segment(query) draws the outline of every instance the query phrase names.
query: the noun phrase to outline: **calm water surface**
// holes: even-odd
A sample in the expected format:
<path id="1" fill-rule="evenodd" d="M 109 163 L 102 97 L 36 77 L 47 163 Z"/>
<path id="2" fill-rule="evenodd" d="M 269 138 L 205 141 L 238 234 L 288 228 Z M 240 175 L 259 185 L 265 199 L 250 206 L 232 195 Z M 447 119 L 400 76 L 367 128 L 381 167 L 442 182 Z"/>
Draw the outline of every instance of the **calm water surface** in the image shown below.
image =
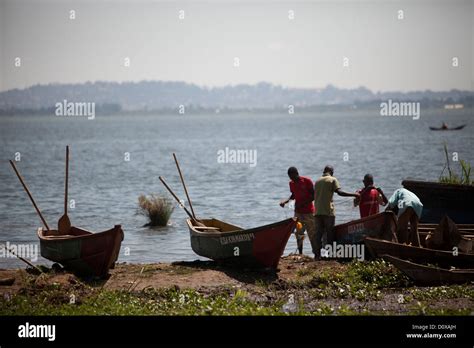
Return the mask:
<path id="1" fill-rule="evenodd" d="M 197 259 L 191 248 L 183 210 L 177 208 L 173 213 L 170 226 L 163 228 L 144 228 L 145 218 L 137 213 L 137 199 L 139 195 L 154 192 L 167 194 L 158 179 L 161 174 L 181 197 L 185 198 L 172 157 L 172 151 L 178 155 L 196 213 L 201 217 L 216 217 L 244 227 L 252 227 L 277 221 L 292 216 L 292 210 L 279 208 L 278 201 L 289 196 L 287 170 L 290 165 L 298 166 L 301 175 L 318 178 L 325 164 L 332 164 L 343 189 L 350 191 L 360 188 L 363 175 L 368 172 L 373 174 L 377 184 L 389 195 L 398 187 L 403 178 L 437 179 L 444 164 L 443 142 L 447 141 L 450 151 L 459 153 L 459 157 L 474 164 L 472 112 L 466 110 L 449 112 L 441 111 L 422 112 L 421 119 L 382 117 L 373 112 L 332 113 L 283 115 L 279 114 L 257 115 L 236 114 L 160 116 L 140 115 L 96 116 L 95 120 L 46 116 L 0 117 L 0 240 L 12 243 L 37 243 L 36 231 L 40 221 L 8 162 L 16 152 L 21 152 L 21 160 L 17 165 L 50 225 L 55 226 L 63 212 L 64 164 L 65 144 L 71 145 L 69 197 L 76 201 L 76 207 L 68 212 L 73 225 L 96 231 L 108 229 L 120 223 L 126 233 L 119 261 L 134 262 L 159 262 Z M 257 150 L 257 166 L 251 167 L 247 164 L 222 164 L 217 162 L 217 151 L 227 148 Z M 358 218 L 358 209 L 352 207 L 352 199 L 336 197 L 336 222 L 340 223 Z M 452 125 L 469 124 L 464 130 L 452 132 L 433 132 L 427 127 L 440 124 L 443 119 Z M 0 258 L 0 267 L 24 267 L 19 260 Z M 285 253 L 293 252 L 297 246 L 292 235 Z M 305 241 L 305 252 L 310 253 L 309 241 Z M 130 161 L 123 160 L 126 152 L 130 153 Z M 130 249 L 130 255 L 123 254 L 126 247 Z M 41 257 L 37 263 L 46 263 Z"/>

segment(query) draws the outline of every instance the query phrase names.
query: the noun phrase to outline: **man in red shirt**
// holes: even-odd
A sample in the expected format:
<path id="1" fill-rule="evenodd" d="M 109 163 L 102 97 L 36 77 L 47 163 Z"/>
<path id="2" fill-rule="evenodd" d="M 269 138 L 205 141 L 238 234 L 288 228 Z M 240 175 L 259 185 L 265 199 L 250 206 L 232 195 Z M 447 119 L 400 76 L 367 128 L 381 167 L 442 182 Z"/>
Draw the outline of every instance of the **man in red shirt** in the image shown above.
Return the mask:
<path id="1" fill-rule="evenodd" d="M 375 214 L 379 213 L 379 205 L 385 206 L 388 202 L 388 200 L 381 188 L 376 188 L 374 185 L 374 180 L 372 174 L 366 174 L 363 179 L 364 187 L 363 189 L 357 191 L 360 195 L 360 197 L 354 200 L 354 206 L 359 206 L 360 214 L 361 218 L 367 217 Z"/>
<path id="2" fill-rule="evenodd" d="M 315 225 L 314 216 L 315 210 L 313 202 L 314 198 L 314 188 L 312 180 L 308 177 L 300 176 L 297 169 L 291 166 L 288 170 L 288 175 L 291 181 L 289 183 L 291 194 L 289 198 L 280 202 L 280 206 L 283 207 L 291 200 L 295 199 L 295 215 L 304 227 L 300 229 L 296 229 L 296 235 L 299 254 L 302 254 L 303 250 L 303 245 L 304 231 L 306 230 L 310 240 L 313 251 L 313 254 L 316 250 Z"/>

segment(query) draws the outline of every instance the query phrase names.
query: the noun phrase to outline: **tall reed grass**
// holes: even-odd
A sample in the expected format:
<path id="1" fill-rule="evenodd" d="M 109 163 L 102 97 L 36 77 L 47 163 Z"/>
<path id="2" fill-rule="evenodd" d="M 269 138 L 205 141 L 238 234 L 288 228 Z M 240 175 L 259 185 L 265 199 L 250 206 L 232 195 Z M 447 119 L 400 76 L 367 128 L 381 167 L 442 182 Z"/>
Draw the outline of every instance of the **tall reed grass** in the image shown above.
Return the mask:
<path id="1" fill-rule="evenodd" d="M 151 194 L 148 196 L 140 195 L 138 199 L 138 204 L 139 208 L 138 213 L 147 217 L 150 222 L 145 225 L 150 226 L 166 226 L 174 210 L 174 206 L 168 198 L 160 196 L 156 194 Z"/>
<path id="2" fill-rule="evenodd" d="M 447 145 L 448 144 L 444 143 L 444 147 L 445 159 L 446 161 L 441 174 L 439 178 L 439 182 L 444 183 L 457 184 L 470 185 L 474 185 L 474 180 L 471 180 L 471 165 L 463 160 L 459 160 L 460 170 L 461 168 L 461 173 L 459 176 L 451 167 L 450 162 Z M 444 175 L 446 169 L 448 174 Z"/>

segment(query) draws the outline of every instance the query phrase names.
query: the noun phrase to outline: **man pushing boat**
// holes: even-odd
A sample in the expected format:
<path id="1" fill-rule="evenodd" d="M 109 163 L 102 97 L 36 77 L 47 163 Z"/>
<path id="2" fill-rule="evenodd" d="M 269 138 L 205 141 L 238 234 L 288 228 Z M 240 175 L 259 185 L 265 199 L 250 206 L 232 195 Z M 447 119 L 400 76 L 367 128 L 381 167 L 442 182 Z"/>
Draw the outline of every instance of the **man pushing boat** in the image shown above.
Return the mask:
<path id="1" fill-rule="evenodd" d="M 303 254 L 303 245 L 304 231 L 306 230 L 312 246 L 313 252 L 314 254 L 316 250 L 315 225 L 314 216 L 315 210 L 313 202 L 314 194 L 313 182 L 310 178 L 299 175 L 297 168 L 293 167 L 290 167 L 287 172 L 290 179 L 289 185 L 291 194 L 289 198 L 280 202 L 280 206 L 283 207 L 291 200 L 295 199 L 295 216 L 302 225 L 302 228 L 296 228 L 296 237 L 299 254 Z"/>
<path id="2" fill-rule="evenodd" d="M 335 210 L 333 200 L 334 192 L 343 197 L 354 197 L 358 199 L 361 195 L 358 193 L 349 193 L 341 190 L 341 187 L 336 177 L 334 177 L 334 170 L 332 166 L 328 165 L 323 169 L 323 175 L 316 181 L 314 191 L 314 203 L 316 212 L 315 215 L 316 239 L 315 247 L 313 249 L 315 256 L 315 260 L 319 260 L 321 257 L 321 250 L 324 238 L 326 240 L 326 244 L 332 245 L 335 240 L 334 234 L 335 216 Z"/>
<path id="3" fill-rule="evenodd" d="M 388 201 L 387 209 L 397 212 L 398 218 L 398 223 L 397 232 L 398 242 L 401 243 L 410 244 L 418 247 L 421 246 L 418 231 L 418 224 L 422 214 L 423 205 L 419 198 L 412 192 L 404 188 L 400 188 L 395 191 Z M 410 225 L 410 229 L 408 231 L 408 225 Z"/>

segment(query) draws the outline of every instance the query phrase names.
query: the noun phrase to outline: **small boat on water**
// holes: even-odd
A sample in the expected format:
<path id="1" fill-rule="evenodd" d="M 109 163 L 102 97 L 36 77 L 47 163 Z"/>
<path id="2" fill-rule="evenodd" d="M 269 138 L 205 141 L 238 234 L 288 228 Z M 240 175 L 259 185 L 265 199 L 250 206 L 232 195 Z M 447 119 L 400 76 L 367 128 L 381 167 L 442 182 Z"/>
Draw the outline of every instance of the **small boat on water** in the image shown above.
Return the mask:
<path id="1" fill-rule="evenodd" d="M 66 269 L 80 276 L 92 276 L 103 277 L 107 275 L 110 268 L 114 268 L 115 263 L 118 257 L 124 234 L 120 225 L 116 225 L 112 229 L 102 232 L 94 233 L 72 226 L 66 235 L 61 234 L 56 230 L 47 230 L 39 227 L 37 234 L 40 241 L 40 248 L 41 256 L 47 259 L 61 264 Z"/>
<path id="2" fill-rule="evenodd" d="M 419 263 L 429 263 L 447 267 L 452 266 L 466 268 L 474 268 L 474 254 L 470 254 L 461 252 L 453 253 L 453 251 L 446 251 L 419 247 L 373 238 L 367 237 L 364 241 L 366 247 L 372 257 L 377 258 L 387 255 L 406 260 L 410 260 Z"/>
<path id="3" fill-rule="evenodd" d="M 403 187 L 416 194 L 424 205 L 420 222 L 425 223 L 438 223 L 446 214 L 457 224 L 474 224 L 474 185 L 469 185 L 451 184 L 434 182 L 411 180 L 404 180 L 402 183 Z"/>
<path id="4" fill-rule="evenodd" d="M 336 242 L 340 244 L 356 244 L 363 243 L 366 236 L 374 237 L 386 240 L 396 240 L 397 219 L 394 213 L 387 211 L 360 219 L 341 224 L 335 226 L 334 230 Z"/>
<path id="5" fill-rule="evenodd" d="M 446 284 L 459 284 L 474 282 L 474 269 L 447 269 L 428 265 L 424 265 L 412 262 L 388 255 L 384 255 L 383 258 L 392 264 L 416 283 L 422 285 L 426 285 L 430 286 Z"/>
<path id="6" fill-rule="evenodd" d="M 289 238 L 296 225 L 295 219 L 288 219 L 278 222 L 249 229 L 244 229 L 217 219 L 199 219 L 199 222 L 206 226 L 200 226 L 192 219 L 186 219 L 189 230 L 191 241 L 191 247 L 196 254 L 218 261 L 227 261 L 240 265 L 253 266 L 276 269 L 283 253 Z"/>
<path id="7" fill-rule="evenodd" d="M 463 129 L 466 125 L 464 125 L 466 124 L 455 127 L 430 127 L 429 126 L 430 130 L 437 131 L 444 131 L 459 130 Z"/>

